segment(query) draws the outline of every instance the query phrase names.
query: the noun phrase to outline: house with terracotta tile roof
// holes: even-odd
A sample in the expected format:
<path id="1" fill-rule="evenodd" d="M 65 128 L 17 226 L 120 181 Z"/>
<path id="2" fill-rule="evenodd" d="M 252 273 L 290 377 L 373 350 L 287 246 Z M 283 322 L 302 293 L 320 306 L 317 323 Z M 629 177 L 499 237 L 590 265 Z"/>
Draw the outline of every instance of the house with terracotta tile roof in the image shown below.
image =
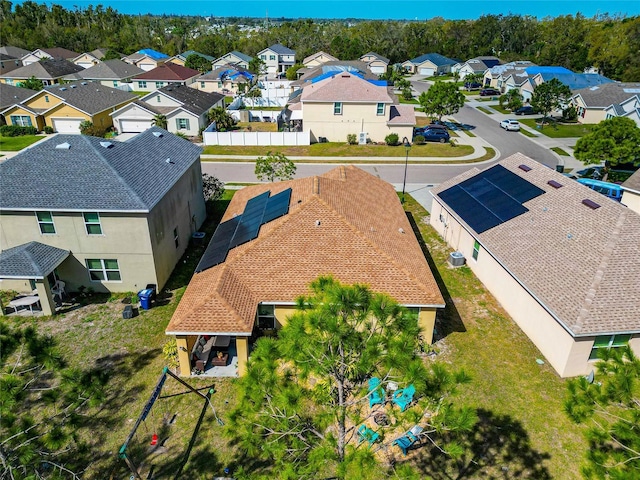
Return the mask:
<path id="1" fill-rule="evenodd" d="M 640 261 L 637 254 L 640 243 L 640 214 L 552 170 L 519 152 L 484 170 L 474 168 L 432 189 L 433 201 L 430 222 L 451 248 L 463 254 L 467 264 L 540 351 L 544 358 L 562 378 L 590 374 L 601 350 L 628 346 L 640 354 Z"/>
<path id="2" fill-rule="evenodd" d="M 140 91 L 152 91 L 170 85 L 190 85 L 202 74 L 197 70 L 193 69 L 169 62 L 167 62 L 151 70 L 145 72 L 134 77 L 133 81 L 135 85 L 135 90 Z"/>
<path id="3" fill-rule="evenodd" d="M 225 364 L 237 365 L 239 375 L 244 374 L 252 340 L 258 335 L 271 332 L 284 324 L 295 309 L 295 298 L 307 293 L 310 282 L 321 275 L 331 275 L 343 283 L 365 283 L 373 290 L 386 293 L 417 313 L 425 341 L 431 344 L 436 313 L 445 303 L 396 193 L 390 184 L 354 166 L 341 166 L 319 176 L 246 187 L 235 194 L 212 238 L 165 332 L 177 338 L 181 375 L 189 375 L 198 360 L 190 354 L 200 342 L 216 337 L 215 343 L 230 346 Z M 205 360 L 202 370 L 208 373 L 212 362 Z"/>
<path id="4" fill-rule="evenodd" d="M 399 105 L 387 86 L 386 81 L 368 80 L 358 73 L 342 71 L 332 71 L 317 77 L 304 87 L 299 98 L 302 108 L 302 127 L 305 131 L 309 130 L 313 142 L 319 142 L 321 137 L 333 142 L 345 142 L 348 134 L 356 134 L 359 138 L 376 142 L 384 142 L 386 136 L 395 132 L 401 140 L 404 137 L 411 138 L 415 121 L 415 113 L 412 105 Z"/>

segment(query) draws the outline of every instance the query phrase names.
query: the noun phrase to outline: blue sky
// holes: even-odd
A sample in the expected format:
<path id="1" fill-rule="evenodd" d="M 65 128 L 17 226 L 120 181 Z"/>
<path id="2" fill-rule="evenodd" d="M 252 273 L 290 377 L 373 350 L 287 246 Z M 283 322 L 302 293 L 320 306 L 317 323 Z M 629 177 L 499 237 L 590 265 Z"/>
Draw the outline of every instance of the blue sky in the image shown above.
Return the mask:
<path id="1" fill-rule="evenodd" d="M 272 1 L 234 0 L 230 1 L 212 0 L 190 0 L 186 1 L 166 0 L 143 1 L 135 0 L 60 0 L 53 2 L 42 2 L 47 4 L 56 3 L 72 10 L 75 6 L 83 8 L 91 4 L 96 5 L 111 6 L 122 13 L 134 14 L 138 13 L 208 15 L 217 16 L 264 17 L 268 14 L 269 18 L 349 18 L 372 19 L 411 19 L 423 20 L 437 16 L 452 19 L 474 19 L 486 14 L 510 14 L 532 15 L 540 18 L 570 14 L 574 15 L 579 12 L 588 17 L 605 13 L 631 16 L 640 15 L 640 0 L 615 0 L 604 2 L 600 0 L 567 1 L 531 0 L 498 0 L 484 1 L 450 0 L 441 2 L 370 0 L 366 1 L 304 0 L 291 1 L 287 0 Z"/>

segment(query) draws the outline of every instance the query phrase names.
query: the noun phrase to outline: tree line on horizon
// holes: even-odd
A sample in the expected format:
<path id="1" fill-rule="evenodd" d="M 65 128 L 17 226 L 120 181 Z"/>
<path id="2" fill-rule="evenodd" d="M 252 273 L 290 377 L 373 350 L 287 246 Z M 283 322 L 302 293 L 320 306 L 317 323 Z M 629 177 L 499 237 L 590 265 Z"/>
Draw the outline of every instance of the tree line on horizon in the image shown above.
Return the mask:
<path id="1" fill-rule="evenodd" d="M 384 20 L 353 22 L 303 19 L 282 22 L 251 29 L 242 28 L 242 19 L 226 20 L 221 26 L 216 19 L 193 16 L 124 15 L 112 8 L 100 5 L 70 10 L 54 4 L 50 6 L 30 1 L 14 5 L 8 0 L 0 0 L 0 43 L 32 50 L 37 48 L 62 47 L 81 53 L 99 48 L 106 48 L 125 54 L 130 54 L 142 48 L 152 48 L 173 56 L 186 50 L 194 50 L 217 58 L 235 49 L 251 56 L 274 43 L 280 43 L 295 50 L 298 60 L 321 50 L 344 60 L 353 60 L 368 52 L 373 51 L 390 59 L 391 63 L 402 62 L 426 53 L 434 52 L 463 61 L 473 57 L 487 55 L 496 56 L 505 61 L 528 60 L 541 65 L 559 65 L 578 72 L 593 66 L 610 79 L 622 81 L 640 81 L 640 16 L 624 17 L 604 15 L 588 18 L 580 14 L 541 19 L 519 15 L 485 15 L 476 20 L 447 20 L 439 16 L 423 21 Z"/>

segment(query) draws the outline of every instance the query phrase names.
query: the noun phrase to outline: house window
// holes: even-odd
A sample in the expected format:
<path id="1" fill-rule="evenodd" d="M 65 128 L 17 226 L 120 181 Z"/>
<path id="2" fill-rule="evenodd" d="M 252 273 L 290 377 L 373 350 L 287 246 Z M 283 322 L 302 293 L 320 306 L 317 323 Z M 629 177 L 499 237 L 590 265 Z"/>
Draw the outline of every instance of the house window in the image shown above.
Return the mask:
<path id="1" fill-rule="evenodd" d="M 46 103 L 49 103 L 49 97 L 50 96 L 46 95 L 44 97 Z"/>
<path id="2" fill-rule="evenodd" d="M 158 94 L 156 98 L 157 102 L 157 103 L 161 103 L 161 96 L 159 95 Z"/>
<path id="3" fill-rule="evenodd" d="M 113 87 L 118 87 L 118 82 L 119 81 L 115 80 L 113 82 Z"/>
<path id="4" fill-rule="evenodd" d="M 86 231 L 88 235 L 102 235 L 102 230 L 101 226 L 99 213 L 95 212 L 88 212 L 83 214 L 85 226 Z"/>
<path id="5" fill-rule="evenodd" d="M 175 227 L 173 231 L 174 241 L 176 249 L 179 247 L 179 238 L 178 227 Z"/>
<path id="6" fill-rule="evenodd" d="M 266 55 L 260 55 L 261 60 L 266 60 Z"/>
<path id="7" fill-rule="evenodd" d="M 145 81 L 138 81 L 138 87 L 141 88 L 147 88 L 147 82 Z"/>
<path id="8" fill-rule="evenodd" d="M 384 115 L 385 111 L 385 104 L 383 103 L 377 103 L 377 110 L 376 114 L 379 116 Z"/>
<path id="9" fill-rule="evenodd" d="M 276 59 L 275 55 L 270 55 L 269 58 L 270 61 L 275 61 Z"/>
<path id="10" fill-rule="evenodd" d="M 204 89 L 205 87 L 205 82 L 200 82 L 200 87 Z"/>
<path id="11" fill-rule="evenodd" d="M 36 211 L 36 215 L 40 230 L 42 234 L 56 234 L 55 226 L 53 220 L 51 212 L 47 211 L 37 212 Z"/>
<path id="12" fill-rule="evenodd" d="M 28 127 L 32 126 L 32 124 L 31 117 L 27 116 L 16 115 L 12 115 L 11 117 L 10 115 L 12 125 L 25 127 L 30 126 Z"/>
<path id="13" fill-rule="evenodd" d="M 89 273 L 91 281 L 121 281 L 121 275 L 119 269 L 118 261 L 115 259 L 86 259 L 86 263 Z"/>
<path id="14" fill-rule="evenodd" d="M 177 129 L 180 130 L 188 130 L 189 128 L 189 119 L 179 118 L 176 120 Z"/>
<path id="15" fill-rule="evenodd" d="M 273 305 L 265 305 L 261 304 L 258 306 L 257 321 L 257 325 L 258 329 L 265 330 L 271 330 L 275 329 L 275 314 Z"/>
<path id="16" fill-rule="evenodd" d="M 342 103 L 340 102 L 335 102 L 334 105 L 334 115 L 341 115 L 342 113 Z"/>
<path id="17" fill-rule="evenodd" d="M 12 79 L 6 79 L 6 83 L 9 85 L 13 85 L 14 84 L 14 80 Z"/>
<path id="18" fill-rule="evenodd" d="M 473 255 L 473 259 L 477 261 L 479 253 L 480 247 L 480 245 L 478 241 L 474 241 L 473 252 L 472 257 Z"/>
<path id="19" fill-rule="evenodd" d="M 162 88 L 164 86 L 164 82 L 155 82 L 156 89 L 157 88 Z"/>
<path id="20" fill-rule="evenodd" d="M 613 348 L 623 348 L 627 346 L 632 335 L 608 335 L 604 336 L 600 336 L 596 337 L 588 360 L 599 360 L 599 350 L 604 349 L 609 350 Z"/>
<path id="21" fill-rule="evenodd" d="M 223 87 L 223 83 L 220 81 L 217 82 L 218 88 L 222 88 Z"/>

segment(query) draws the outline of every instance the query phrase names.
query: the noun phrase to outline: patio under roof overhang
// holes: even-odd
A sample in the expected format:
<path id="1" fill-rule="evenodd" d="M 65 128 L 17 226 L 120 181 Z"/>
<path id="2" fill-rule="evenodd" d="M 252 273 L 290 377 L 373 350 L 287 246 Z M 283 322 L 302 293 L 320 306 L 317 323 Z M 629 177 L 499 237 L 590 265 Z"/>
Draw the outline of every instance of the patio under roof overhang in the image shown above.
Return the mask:
<path id="1" fill-rule="evenodd" d="M 0 279 L 13 280 L 34 280 L 43 313 L 48 316 L 55 312 L 55 303 L 47 277 L 63 262 L 67 259 L 71 252 L 34 241 L 7 249 L 0 252 Z"/>

